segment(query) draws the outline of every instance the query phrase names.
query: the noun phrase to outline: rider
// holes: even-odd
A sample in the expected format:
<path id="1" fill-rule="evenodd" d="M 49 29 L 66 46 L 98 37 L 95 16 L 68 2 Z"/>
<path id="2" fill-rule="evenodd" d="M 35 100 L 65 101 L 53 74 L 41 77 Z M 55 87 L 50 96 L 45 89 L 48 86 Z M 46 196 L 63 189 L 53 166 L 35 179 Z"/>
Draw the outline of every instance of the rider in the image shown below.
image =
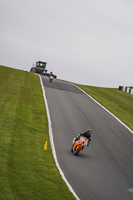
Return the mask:
<path id="1" fill-rule="evenodd" d="M 53 76 L 53 72 L 51 71 L 49 75 L 50 76 L 48 77 Z"/>
<path id="2" fill-rule="evenodd" d="M 75 143 L 75 141 L 79 140 L 80 137 L 83 136 L 87 138 L 88 140 L 88 144 L 87 145 L 88 147 L 91 141 L 92 137 L 92 135 L 91 137 L 92 132 L 89 128 L 87 131 L 83 132 L 82 132 L 79 134 L 73 139 L 71 151 L 73 152 L 73 147 Z"/>

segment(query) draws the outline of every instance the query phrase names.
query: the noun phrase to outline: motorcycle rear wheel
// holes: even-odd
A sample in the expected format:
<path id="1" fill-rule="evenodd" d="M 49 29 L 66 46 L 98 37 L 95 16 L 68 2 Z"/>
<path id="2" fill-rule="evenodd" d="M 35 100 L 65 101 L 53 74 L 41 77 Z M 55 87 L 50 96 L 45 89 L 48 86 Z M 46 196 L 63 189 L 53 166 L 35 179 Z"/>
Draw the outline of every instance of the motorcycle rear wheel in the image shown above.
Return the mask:
<path id="1" fill-rule="evenodd" d="M 77 146 L 79 147 L 76 147 L 74 152 L 73 152 L 75 156 L 80 152 L 81 148 L 82 147 Z"/>

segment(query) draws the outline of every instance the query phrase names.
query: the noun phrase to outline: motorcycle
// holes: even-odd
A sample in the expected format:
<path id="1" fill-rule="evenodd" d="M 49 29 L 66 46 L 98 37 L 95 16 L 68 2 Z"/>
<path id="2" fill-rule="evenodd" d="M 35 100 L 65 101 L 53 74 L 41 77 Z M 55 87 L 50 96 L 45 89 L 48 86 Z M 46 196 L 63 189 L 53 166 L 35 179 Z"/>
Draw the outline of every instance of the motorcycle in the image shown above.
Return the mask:
<path id="1" fill-rule="evenodd" d="M 73 152 L 75 156 L 86 147 L 88 143 L 88 139 L 82 136 L 78 139 L 80 140 L 75 141 L 75 144 L 73 146 Z"/>
<path id="2" fill-rule="evenodd" d="M 49 81 L 52 82 L 54 77 L 52 75 L 50 76 L 49 77 Z"/>

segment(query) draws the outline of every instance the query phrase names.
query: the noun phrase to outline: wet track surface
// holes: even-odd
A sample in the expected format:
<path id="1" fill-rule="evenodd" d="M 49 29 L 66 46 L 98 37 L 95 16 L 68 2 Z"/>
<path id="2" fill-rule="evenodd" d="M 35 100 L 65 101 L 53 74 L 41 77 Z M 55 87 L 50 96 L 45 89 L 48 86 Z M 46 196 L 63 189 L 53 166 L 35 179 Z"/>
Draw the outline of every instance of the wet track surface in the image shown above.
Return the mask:
<path id="1" fill-rule="evenodd" d="M 50 113 L 55 147 L 59 164 L 65 175 L 75 192 L 81 200 L 133 200 L 133 134 L 121 124 L 111 115 L 80 90 L 71 84 L 57 80 L 55 80 L 50 84 L 48 77 L 42 76 L 42 80 L 44 85 Z M 79 133 L 89 128 L 93 131 L 93 137 L 90 146 L 85 149 L 76 156 L 70 151 L 73 138 Z"/>

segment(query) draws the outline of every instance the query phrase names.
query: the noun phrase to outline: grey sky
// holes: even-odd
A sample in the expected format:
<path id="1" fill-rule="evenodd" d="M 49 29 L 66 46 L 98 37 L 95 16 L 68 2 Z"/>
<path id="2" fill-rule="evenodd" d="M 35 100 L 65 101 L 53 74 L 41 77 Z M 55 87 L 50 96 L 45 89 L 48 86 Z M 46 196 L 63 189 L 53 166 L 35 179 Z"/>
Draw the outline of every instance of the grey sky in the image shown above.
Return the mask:
<path id="1" fill-rule="evenodd" d="M 0 15 L 0 64 L 11 67 L 20 69 L 25 68 L 29 71 L 33 64 L 34 63 L 39 60 L 47 62 L 47 68 L 49 72 L 52 71 L 61 79 L 83 84 L 104 87 L 117 87 L 120 85 L 128 86 L 133 85 L 133 0 L 0 0 L 0 6 L 1 10 Z"/>

